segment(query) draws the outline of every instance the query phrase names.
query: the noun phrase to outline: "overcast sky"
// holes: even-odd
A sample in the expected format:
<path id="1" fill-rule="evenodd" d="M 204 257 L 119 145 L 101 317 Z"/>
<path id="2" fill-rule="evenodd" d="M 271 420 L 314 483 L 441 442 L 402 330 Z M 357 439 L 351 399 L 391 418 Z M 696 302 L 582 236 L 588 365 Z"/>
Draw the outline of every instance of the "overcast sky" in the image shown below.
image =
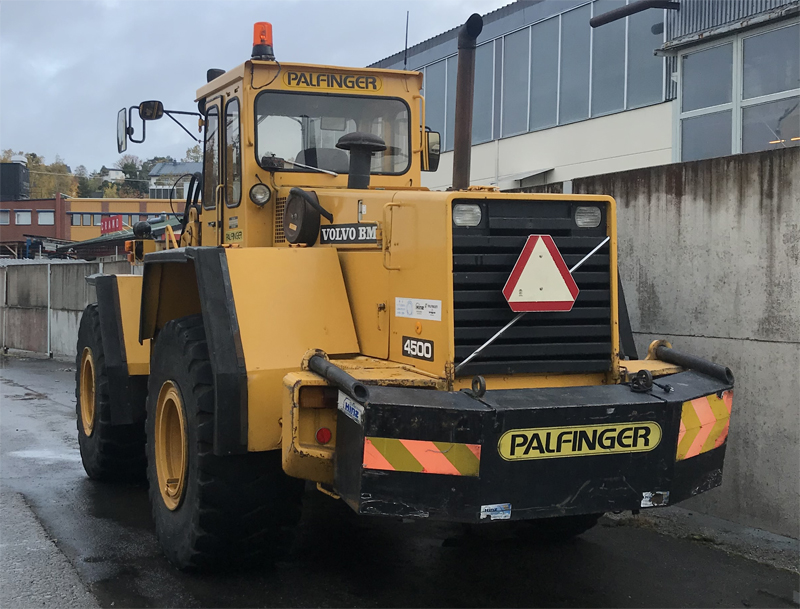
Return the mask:
<path id="1" fill-rule="evenodd" d="M 91 171 L 117 161 L 115 122 L 118 109 L 149 99 L 161 99 L 167 109 L 195 110 L 194 91 L 205 83 L 206 70 L 213 67 L 229 69 L 249 59 L 254 21 L 270 21 L 273 25 L 275 53 L 279 60 L 349 66 L 365 66 L 403 49 L 406 10 L 410 11 L 409 46 L 463 23 L 472 12 L 486 13 L 507 3 L 511 0 L 415 0 L 175 1 L 105 1 L 101 2 L 2 0 L 0 7 L 0 148 L 41 154 L 49 164 L 59 154 L 73 170 L 82 163 Z M 179 127 L 167 119 L 149 125 L 145 144 L 129 144 L 128 152 L 144 159 L 169 154 L 179 161 L 193 142 Z"/>

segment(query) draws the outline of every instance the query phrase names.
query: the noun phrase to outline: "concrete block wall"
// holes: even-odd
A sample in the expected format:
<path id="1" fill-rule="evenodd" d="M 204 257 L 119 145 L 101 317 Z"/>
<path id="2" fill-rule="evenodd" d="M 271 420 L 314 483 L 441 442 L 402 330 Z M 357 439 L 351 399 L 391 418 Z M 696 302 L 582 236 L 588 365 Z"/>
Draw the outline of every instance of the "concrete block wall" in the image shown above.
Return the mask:
<path id="1" fill-rule="evenodd" d="M 50 263 L 45 261 L 32 263 L 27 261 L 19 264 L 12 263 L 0 268 L 0 279 L 4 288 L 0 318 L 0 327 L 2 331 L 2 344 L 4 348 L 46 353 L 59 357 L 74 357 L 80 318 L 86 305 L 96 300 L 94 288 L 85 281 L 85 277 L 99 272 L 121 274 L 131 273 L 131 266 L 126 260 L 101 263 L 76 262 Z"/>
<path id="2" fill-rule="evenodd" d="M 687 507 L 792 537 L 800 537 L 800 295 L 800 147 L 643 169 L 574 180 L 573 193 L 611 194 L 618 202 L 619 266 L 640 357 L 651 340 L 665 338 L 678 348 L 729 366 L 735 373 L 734 405 L 722 486 L 683 504 Z"/>

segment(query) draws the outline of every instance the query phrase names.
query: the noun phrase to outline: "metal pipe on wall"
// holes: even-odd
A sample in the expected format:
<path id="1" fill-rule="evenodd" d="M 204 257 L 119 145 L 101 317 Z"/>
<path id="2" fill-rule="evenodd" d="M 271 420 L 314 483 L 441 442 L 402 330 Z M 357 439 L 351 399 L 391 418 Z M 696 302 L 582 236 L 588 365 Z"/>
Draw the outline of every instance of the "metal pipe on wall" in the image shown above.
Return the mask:
<path id="1" fill-rule="evenodd" d="M 454 146 L 452 189 L 457 190 L 464 190 L 469 187 L 471 158 L 475 60 L 477 46 L 476 41 L 482 30 L 483 24 L 482 16 L 473 13 L 459 31 L 458 40 L 458 61 L 456 90 Z"/>

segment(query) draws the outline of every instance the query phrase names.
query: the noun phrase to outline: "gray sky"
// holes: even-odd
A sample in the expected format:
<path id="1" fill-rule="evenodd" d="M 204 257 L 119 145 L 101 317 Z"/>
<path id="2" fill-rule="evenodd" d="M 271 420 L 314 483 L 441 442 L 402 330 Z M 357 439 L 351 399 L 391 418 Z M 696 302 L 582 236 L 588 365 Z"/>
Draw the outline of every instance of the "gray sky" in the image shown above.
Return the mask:
<path id="1" fill-rule="evenodd" d="M 51 163 L 58 153 L 73 170 L 82 163 L 91 171 L 117 161 L 115 122 L 118 109 L 149 99 L 161 99 L 167 109 L 195 111 L 194 93 L 204 82 L 208 67 L 230 69 L 250 58 L 253 22 L 262 21 L 273 23 L 275 53 L 279 60 L 362 67 L 403 49 L 406 10 L 410 11 L 409 46 L 463 23 L 472 12 L 486 13 L 507 3 L 511 0 L 370 0 L 220 1 L 214 2 L 109 0 L 100 2 L 3 0 L 0 4 L 0 148 L 35 152 Z M 170 154 L 179 161 L 193 142 L 177 125 L 166 119 L 149 125 L 145 144 L 129 144 L 128 152 L 143 159 Z M 197 129 L 195 120 L 187 116 L 193 133 Z"/>

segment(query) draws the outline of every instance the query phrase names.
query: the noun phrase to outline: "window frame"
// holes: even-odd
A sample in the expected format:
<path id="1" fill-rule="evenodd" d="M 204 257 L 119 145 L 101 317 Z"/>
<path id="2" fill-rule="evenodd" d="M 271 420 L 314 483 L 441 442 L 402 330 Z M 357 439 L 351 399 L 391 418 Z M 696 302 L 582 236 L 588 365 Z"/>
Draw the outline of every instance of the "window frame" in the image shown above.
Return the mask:
<path id="1" fill-rule="evenodd" d="M 37 226 L 55 226 L 55 210 L 37 210 Z M 51 214 L 52 218 L 52 222 L 43 224 L 41 220 L 42 214 Z"/>
<path id="2" fill-rule="evenodd" d="M 11 210 L 7 210 L 3 209 L 5 210 L 0 210 L 0 226 L 9 226 L 11 221 Z M 3 218 L 5 214 L 6 221 L 4 223 L 2 220 Z"/>
<path id="3" fill-rule="evenodd" d="M 320 92 L 299 92 L 276 89 L 267 89 L 258 93 L 253 101 L 254 139 L 253 153 L 257 164 L 260 168 L 258 156 L 258 116 L 257 111 L 259 99 L 266 94 L 297 95 L 354 98 L 373 100 L 381 99 L 401 102 L 408 114 L 408 139 L 409 145 L 407 165 L 403 171 L 395 172 L 370 172 L 374 176 L 401 176 L 407 174 L 413 166 L 414 152 L 412 124 L 413 120 L 411 107 L 405 99 L 386 95 L 375 96 L 371 95 L 347 94 Z M 290 173 L 319 173 L 313 170 L 284 168 L 279 171 Z M 446 62 L 445 64 L 445 93 L 446 91 Z M 339 175 L 349 175 L 342 171 Z"/>
<path id="4" fill-rule="evenodd" d="M 743 110 L 749 107 L 800 96 L 800 87 L 770 94 L 744 99 L 744 41 L 750 38 L 800 24 L 800 19 L 795 18 L 771 23 L 686 49 L 677 54 L 677 87 L 673 117 L 673 162 L 683 162 L 682 120 L 728 110 L 731 110 L 732 127 L 731 132 L 731 155 L 742 154 L 743 134 Z M 683 97 L 683 61 L 686 56 L 728 44 L 732 44 L 732 102 L 689 111 L 682 111 Z"/>
<path id="5" fill-rule="evenodd" d="M 32 226 L 32 215 L 33 209 L 14 209 L 14 226 Z M 27 222 L 19 222 L 18 217 L 19 213 L 25 213 L 29 214 Z"/>
<path id="6" fill-rule="evenodd" d="M 229 208 L 234 208 L 239 206 L 243 198 L 243 185 L 242 144 L 242 132 L 241 115 L 243 106 L 242 101 L 239 97 L 234 95 L 225 103 L 223 114 L 225 118 L 223 128 L 224 143 L 226 151 L 223 155 L 224 163 L 221 163 L 221 172 L 225 179 L 224 181 L 225 205 Z M 235 101 L 238 107 L 237 116 L 239 139 L 238 155 L 239 177 L 239 199 L 235 203 L 228 201 L 228 192 L 233 190 L 233 185 L 228 184 L 227 166 L 228 132 L 227 119 L 228 107 Z"/>

